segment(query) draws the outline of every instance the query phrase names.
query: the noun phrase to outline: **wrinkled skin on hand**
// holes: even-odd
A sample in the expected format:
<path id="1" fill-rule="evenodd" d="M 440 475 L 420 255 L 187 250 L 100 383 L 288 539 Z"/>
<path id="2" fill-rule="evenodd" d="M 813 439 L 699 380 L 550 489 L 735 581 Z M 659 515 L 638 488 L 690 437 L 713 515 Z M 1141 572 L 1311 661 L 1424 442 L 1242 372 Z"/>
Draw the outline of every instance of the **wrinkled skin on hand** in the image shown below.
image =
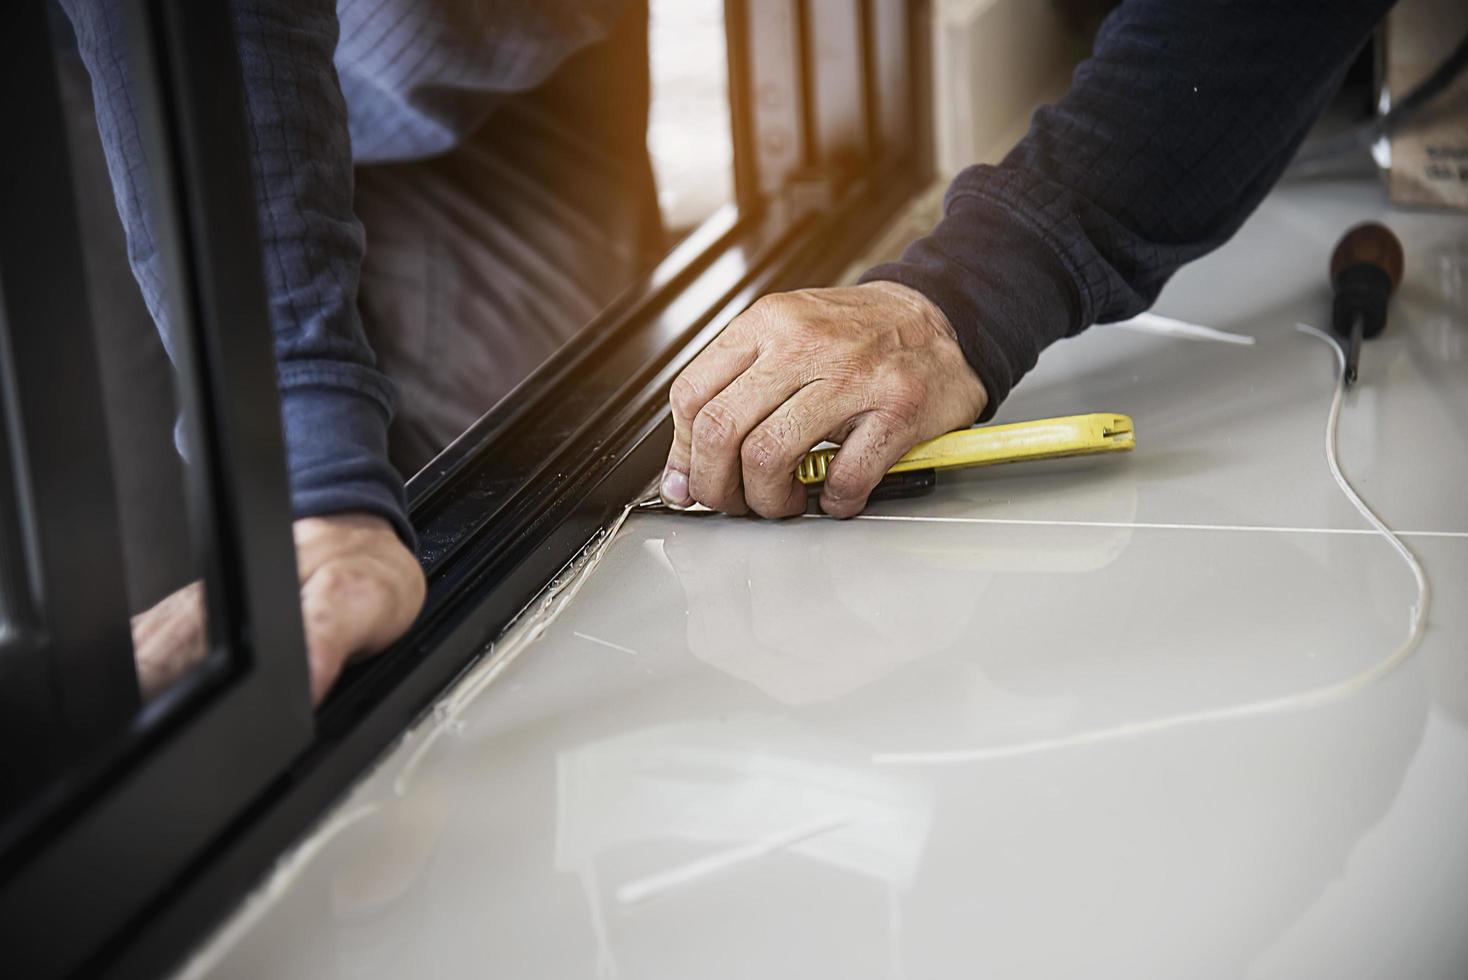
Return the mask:
<path id="1" fill-rule="evenodd" d="M 675 434 L 661 486 L 662 497 L 675 507 L 697 503 L 732 514 L 754 513 L 771 518 L 797 515 L 805 509 L 807 493 L 794 474 L 801 456 L 824 439 L 840 443 L 819 501 L 824 512 L 844 518 L 858 514 L 887 469 L 916 443 L 974 423 L 988 402 L 984 387 L 962 354 L 953 329 L 937 306 L 916 290 L 888 281 L 857 286 L 807 290 L 766 296 L 733 321 L 674 381 L 670 394 Z"/>
<path id="2" fill-rule="evenodd" d="M 131 628 L 136 668 L 141 691 L 145 700 L 151 700 L 203 659 L 207 652 L 207 638 L 204 583 L 196 581 L 174 592 L 152 607 L 132 617 Z"/>
<path id="3" fill-rule="evenodd" d="M 349 660 L 379 652 L 407 631 L 422 605 L 427 587 L 419 564 L 386 520 L 367 514 L 345 514 L 298 519 L 293 524 L 312 699 L 318 705 Z M 140 684 L 145 699 L 153 698 L 206 656 L 208 635 L 203 583 L 195 581 L 132 619 L 133 642 Z"/>

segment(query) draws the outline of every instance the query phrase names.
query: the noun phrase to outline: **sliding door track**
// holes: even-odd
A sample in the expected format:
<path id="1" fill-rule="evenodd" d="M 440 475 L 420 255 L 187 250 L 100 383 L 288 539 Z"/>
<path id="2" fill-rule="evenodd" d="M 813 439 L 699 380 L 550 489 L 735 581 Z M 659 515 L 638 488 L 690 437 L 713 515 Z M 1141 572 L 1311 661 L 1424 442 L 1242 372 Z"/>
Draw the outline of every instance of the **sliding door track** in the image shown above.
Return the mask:
<path id="1" fill-rule="evenodd" d="M 659 475 L 672 435 L 666 396 L 674 376 L 731 320 L 763 293 L 829 283 L 860 255 L 891 217 L 925 185 L 926 173 L 900 160 L 878 178 L 853 183 L 833 208 L 792 216 L 774 208 L 744 219 L 729 209 L 713 216 L 683 250 L 679 248 L 409 483 L 410 511 L 430 585 L 425 608 L 410 633 L 386 652 L 349 670 L 317 717 L 317 738 L 265 797 L 245 813 L 166 899 L 140 916 L 131 942 L 109 955 L 114 972 L 152 975 L 175 960 L 180 935 L 197 937 L 215 923 L 438 697 L 481 657 L 502 630 L 624 505 Z"/>

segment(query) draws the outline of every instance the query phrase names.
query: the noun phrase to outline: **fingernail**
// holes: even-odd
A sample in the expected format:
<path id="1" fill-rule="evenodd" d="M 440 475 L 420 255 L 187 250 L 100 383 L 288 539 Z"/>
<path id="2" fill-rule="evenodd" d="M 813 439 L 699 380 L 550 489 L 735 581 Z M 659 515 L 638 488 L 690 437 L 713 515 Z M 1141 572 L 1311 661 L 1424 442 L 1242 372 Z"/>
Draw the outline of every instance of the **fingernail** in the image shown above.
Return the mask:
<path id="1" fill-rule="evenodd" d="M 689 506 L 693 501 L 689 495 L 687 474 L 670 467 L 665 470 L 661 485 L 661 495 L 668 503 L 680 506 Z"/>

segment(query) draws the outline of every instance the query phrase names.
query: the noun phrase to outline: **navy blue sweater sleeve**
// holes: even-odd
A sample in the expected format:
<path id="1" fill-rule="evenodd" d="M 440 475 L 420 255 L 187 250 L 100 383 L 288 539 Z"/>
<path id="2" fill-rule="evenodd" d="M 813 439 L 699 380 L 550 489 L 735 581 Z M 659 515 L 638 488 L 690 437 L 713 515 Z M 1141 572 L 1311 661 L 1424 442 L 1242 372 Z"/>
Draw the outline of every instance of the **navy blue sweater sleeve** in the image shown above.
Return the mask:
<path id="1" fill-rule="evenodd" d="M 943 219 L 932 233 L 908 246 L 899 261 L 878 266 L 862 277 L 908 284 L 935 301 L 957 331 L 963 351 L 988 391 L 987 420 L 1048 344 L 1095 323 L 1125 319 L 1149 307 L 1174 271 L 1225 242 L 1262 200 L 1332 96 L 1351 61 L 1392 3 L 1386 0 L 1127 0 L 1104 21 L 1091 58 L 1080 65 L 1063 100 L 1035 112 L 1028 135 L 996 166 L 970 166 L 957 176 L 946 193 Z"/>
<path id="2" fill-rule="evenodd" d="M 297 517 L 361 510 L 387 518 L 411 546 L 402 481 L 387 459 L 387 430 L 394 403 L 394 386 L 377 368 L 358 316 L 357 291 L 365 235 L 353 212 L 353 173 L 347 114 L 333 61 L 339 27 L 333 0 L 232 0 L 231 10 L 242 73 L 264 270 L 277 365 L 292 500 Z M 158 255 L 146 204 L 146 172 L 124 43 L 124 27 L 117 0 L 63 0 L 92 81 L 100 131 L 116 199 L 127 234 L 129 258 L 147 304 L 171 351 L 168 317 Z"/>

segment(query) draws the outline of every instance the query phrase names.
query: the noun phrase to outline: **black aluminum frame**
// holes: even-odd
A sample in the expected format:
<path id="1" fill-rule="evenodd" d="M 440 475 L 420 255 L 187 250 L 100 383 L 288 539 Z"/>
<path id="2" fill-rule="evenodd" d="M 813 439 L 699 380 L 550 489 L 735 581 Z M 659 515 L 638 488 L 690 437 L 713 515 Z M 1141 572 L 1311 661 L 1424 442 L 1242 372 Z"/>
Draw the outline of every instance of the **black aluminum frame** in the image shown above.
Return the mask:
<path id="1" fill-rule="evenodd" d="M 407 491 L 430 588 L 425 610 L 409 634 L 389 651 L 351 670 L 315 717 L 315 736 L 229 826 L 215 825 L 216 837 L 145 906 L 132 906 L 130 924 L 105 945 L 88 947 L 85 968 L 120 976 L 152 976 L 176 963 L 394 740 L 480 657 L 488 644 L 601 527 L 657 475 L 671 437 L 666 391 L 677 373 L 721 328 L 763 292 L 830 283 L 900 207 L 931 180 L 926 0 L 725 0 L 737 203 L 718 212 L 410 482 Z M 194 69 L 172 45 L 217 5 L 157 0 L 135 5 L 150 16 L 148 35 L 172 73 L 152 95 L 167 107 L 170 91 Z M 208 169 L 208 157 L 182 152 L 172 156 L 190 208 L 239 206 L 248 175 Z M 198 127 L 201 101 L 182 99 L 163 120 L 165 129 Z M 181 220 L 176 227 L 188 251 L 208 243 L 199 224 Z M 192 272 L 227 276 L 227 267 L 202 261 Z M 181 784 L 173 792 L 192 801 L 195 788 Z M 246 472 L 225 459 L 221 476 Z M 215 84 L 238 84 L 227 72 Z M 259 705 L 257 721 L 275 710 Z"/>
<path id="2" fill-rule="evenodd" d="M 44 8 L 9 9 L 0 28 L 0 117 L 29 137 L 34 154 L 0 153 L 0 291 L 5 329 L 0 332 L 0 381 L 4 401 L 0 431 L 0 534 L 7 542 L 4 577 L 7 626 L 0 689 L 0 735 L 9 747 L 35 740 L 35 754 L 3 753 L 4 762 L 17 767 L 0 775 L 0 796 L 10 805 L 28 798 L 59 764 L 91 755 L 127 730 L 141 702 L 132 666 L 123 571 L 95 348 L 91 343 L 86 293 L 80 289 L 58 289 L 46 272 L 58 268 L 80 269 L 82 253 L 68 170 L 51 166 L 49 160 L 66 152 L 57 78 L 50 45 L 19 43 L 46 29 Z M 20 836 L 20 827 L 39 818 L 9 821 L 0 833 L 0 845 Z"/>
<path id="3" fill-rule="evenodd" d="M 67 654 L 71 616 L 91 623 L 74 657 L 101 658 L 131 685 L 131 698 L 107 701 L 115 751 L 71 767 L 51 790 L 28 804 L 0 859 L 0 947 L 8 976 L 59 976 L 96 969 L 149 905 L 167 892 L 308 744 L 313 733 L 274 369 L 258 250 L 237 65 L 225 5 L 166 2 L 132 4 L 134 79 L 153 185 L 149 207 L 162 254 L 190 451 L 189 490 L 209 599 L 211 643 L 227 666 L 182 683 L 139 716 L 116 518 L 85 282 L 44 3 L 6 4 L 3 57 L 5 118 L 31 141 L 27 152 L 7 151 L 0 177 L 9 210 L 29 220 L 0 222 L 0 284 L 6 297 L 5 332 L 19 372 L 5 379 L 7 401 L 35 400 L 11 420 L 26 442 L 8 447 L 27 504 L 38 590 L 37 623 L 57 654 Z M 69 655 L 45 658 L 61 683 L 95 691 Z"/>

